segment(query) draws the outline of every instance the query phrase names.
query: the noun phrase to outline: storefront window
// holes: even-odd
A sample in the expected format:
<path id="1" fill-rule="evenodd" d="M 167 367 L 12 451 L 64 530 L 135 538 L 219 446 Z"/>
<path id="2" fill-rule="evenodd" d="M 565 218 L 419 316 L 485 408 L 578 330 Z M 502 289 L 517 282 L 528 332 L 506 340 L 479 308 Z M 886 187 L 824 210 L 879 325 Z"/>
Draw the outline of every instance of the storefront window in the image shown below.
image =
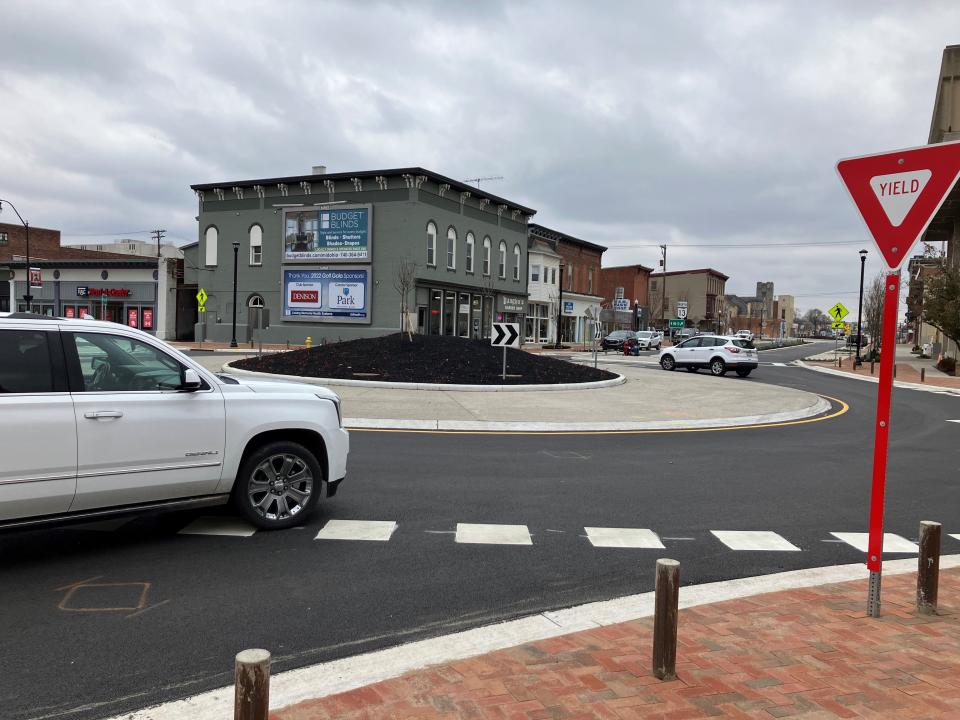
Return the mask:
<path id="1" fill-rule="evenodd" d="M 445 293 L 444 304 L 444 310 L 443 335 L 455 335 L 455 316 L 456 294 L 449 291 Z"/>
<path id="2" fill-rule="evenodd" d="M 429 334 L 438 336 L 441 332 L 442 312 L 442 292 L 438 290 L 433 290 L 430 292 L 429 319 Z"/>
<path id="3" fill-rule="evenodd" d="M 458 335 L 462 337 L 469 337 L 470 301 L 470 295 L 465 293 L 460 293 L 458 300 Z"/>

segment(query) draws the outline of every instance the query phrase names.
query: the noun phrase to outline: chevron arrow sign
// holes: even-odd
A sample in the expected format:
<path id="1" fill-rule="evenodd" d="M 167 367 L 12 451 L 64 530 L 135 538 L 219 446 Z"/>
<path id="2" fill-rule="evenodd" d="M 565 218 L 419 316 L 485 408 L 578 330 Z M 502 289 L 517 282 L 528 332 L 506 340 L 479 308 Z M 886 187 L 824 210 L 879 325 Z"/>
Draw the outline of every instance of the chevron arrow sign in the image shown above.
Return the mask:
<path id="1" fill-rule="evenodd" d="M 492 326 L 491 345 L 495 347 L 508 347 L 519 348 L 520 344 L 519 340 L 520 336 L 519 328 L 519 324 L 515 323 L 498 323 L 494 322 Z"/>

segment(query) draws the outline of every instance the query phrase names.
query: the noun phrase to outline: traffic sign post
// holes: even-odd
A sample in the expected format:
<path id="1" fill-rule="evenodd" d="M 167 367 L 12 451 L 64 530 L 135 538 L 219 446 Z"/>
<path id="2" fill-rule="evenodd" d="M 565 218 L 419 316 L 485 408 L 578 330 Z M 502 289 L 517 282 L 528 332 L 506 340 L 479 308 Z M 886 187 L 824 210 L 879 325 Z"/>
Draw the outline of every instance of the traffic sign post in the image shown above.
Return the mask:
<path id="1" fill-rule="evenodd" d="M 519 339 L 520 335 L 519 324 L 515 323 L 500 323 L 494 322 L 492 326 L 491 341 L 491 345 L 495 347 L 503 347 L 503 368 L 502 375 L 504 382 L 506 378 L 506 369 L 507 347 L 519 348 L 520 344 Z"/>
<path id="2" fill-rule="evenodd" d="M 871 617 L 879 617 L 883 540 L 884 501 L 890 418 L 890 409 L 895 361 L 896 324 L 900 277 L 898 269 L 909 255 L 913 246 L 922 235 L 960 176 L 960 142 L 951 142 L 842 160 L 837 165 L 837 172 L 857 208 L 889 269 L 884 281 L 884 301 L 881 340 L 881 360 L 875 424 L 872 485 L 870 502 L 867 559 L 869 578 L 867 610 Z"/>

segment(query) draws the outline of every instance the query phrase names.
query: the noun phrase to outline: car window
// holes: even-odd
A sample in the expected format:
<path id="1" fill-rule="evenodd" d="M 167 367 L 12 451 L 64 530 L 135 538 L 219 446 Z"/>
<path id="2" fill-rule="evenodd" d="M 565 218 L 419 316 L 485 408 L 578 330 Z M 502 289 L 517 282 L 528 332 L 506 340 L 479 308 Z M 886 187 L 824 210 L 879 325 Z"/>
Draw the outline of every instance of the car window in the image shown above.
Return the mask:
<path id="1" fill-rule="evenodd" d="M 52 367 L 47 333 L 42 331 L 5 329 L 0 331 L 0 393 L 45 393 L 54 391 Z"/>
<path id="2" fill-rule="evenodd" d="M 691 348 L 699 346 L 699 339 L 694 338 L 685 341 L 681 343 L 678 347 L 685 348 Z"/>
<path id="3" fill-rule="evenodd" d="M 170 390 L 181 385 L 183 367 L 176 360 L 150 345 L 128 337 L 101 333 L 74 333 L 74 339 L 83 383 L 82 392 L 102 392 L 149 391 Z"/>
<path id="4" fill-rule="evenodd" d="M 731 341 L 731 342 L 738 347 L 746 349 L 754 349 L 754 345 L 752 341 L 747 340 L 743 339 L 735 339 Z"/>

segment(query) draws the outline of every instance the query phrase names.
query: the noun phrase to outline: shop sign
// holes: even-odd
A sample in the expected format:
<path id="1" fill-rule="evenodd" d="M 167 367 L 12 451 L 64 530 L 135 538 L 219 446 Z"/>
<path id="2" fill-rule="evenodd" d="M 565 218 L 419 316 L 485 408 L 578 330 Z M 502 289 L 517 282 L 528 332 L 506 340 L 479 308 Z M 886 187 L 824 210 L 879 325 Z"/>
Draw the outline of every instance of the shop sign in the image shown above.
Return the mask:
<path id="1" fill-rule="evenodd" d="M 128 308 L 128 326 L 136 328 L 138 325 L 138 308 Z"/>
<path id="2" fill-rule="evenodd" d="M 614 299 L 614 311 L 628 311 L 630 303 L 629 299 Z"/>
<path id="3" fill-rule="evenodd" d="M 342 322 L 369 323 L 371 319 L 369 304 L 370 270 L 367 266 L 335 269 L 283 270 L 283 315 L 286 319 L 309 320 L 319 322 Z"/>
<path id="4" fill-rule="evenodd" d="M 500 301 L 500 311 L 510 313 L 524 313 L 526 310 L 526 306 L 527 302 L 526 298 L 510 296 L 501 296 Z"/>
<path id="5" fill-rule="evenodd" d="M 371 244 L 371 228 L 372 206 L 368 205 L 344 205 L 320 209 L 291 208 L 284 211 L 284 234 L 283 261 L 318 262 L 368 262 L 372 261 Z"/>
<path id="6" fill-rule="evenodd" d="M 131 294 L 131 290 L 127 288 L 96 288 L 85 286 L 78 286 L 76 291 L 78 297 L 100 297 L 104 298 L 109 297 L 129 297 Z"/>
<path id="7" fill-rule="evenodd" d="M 574 302 L 563 301 L 563 314 L 573 314 L 574 310 Z"/>
<path id="8" fill-rule="evenodd" d="M 143 308 L 142 313 L 142 319 L 141 328 L 145 330 L 153 330 L 153 308 Z"/>

